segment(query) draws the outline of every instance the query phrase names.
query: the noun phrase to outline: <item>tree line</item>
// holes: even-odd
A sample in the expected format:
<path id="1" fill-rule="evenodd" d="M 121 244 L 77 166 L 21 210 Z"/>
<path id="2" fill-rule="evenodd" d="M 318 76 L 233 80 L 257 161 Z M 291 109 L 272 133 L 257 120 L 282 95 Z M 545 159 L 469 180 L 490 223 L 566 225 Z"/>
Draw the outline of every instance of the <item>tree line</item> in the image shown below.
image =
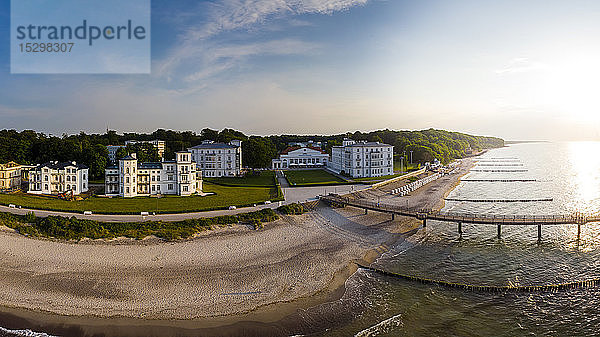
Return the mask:
<path id="1" fill-rule="evenodd" d="M 79 134 L 55 136 L 29 130 L 19 132 L 15 130 L 0 130 L 0 162 L 13 161 L 24 164 L 34 164 L 52 161 L 76 161 L 90 166 L 90 176 L 94 179 L 102 178 L 106 167 L 110 165 L 106 145 L 122 145 L 127 140 L 162 140 L 166 141 L 165 159 L 173 159 L 175 152 L 197 145 L 206 140 L 226 143 L 235 139 L 242 140 L 242 162 L 244 167 L 257 168 L 268 168 L 275 157 L 291 143 L 313 141 L 322 143 L 325 151 L 330 153 L 333 146 L 341 145 L 344 138 L 350 138 L 357 141 L 377 141 L 392 145 L 396 154 L 413 152 L 413 161 L 423 163 L 436 158 L 445 163 L 457 158 L 464 157 L 468 152 L 504 146 L 504 142 L 501 138 L 468 135 L 463 133 L 432 129 L 417 131 L 404 131 L 382 130 L 364 133 L 359 131 L 352 133 L 333 135 L 292 135 L 248 136 L 241 132 L 231 129 L 216 130 L 205 128 L 198 133 L 191 131 L 178 131 L 159 129 L 149 134 L 133 133 L 118 134 L 114 131 L 108 131 L 103 134 L 87 134 L 81 131 Z M 153 147 L 146 144 L 137 144 L 118 152 L 118 157 L 136 151 L 141 161 L 158 161 L 158 154 Z"/>

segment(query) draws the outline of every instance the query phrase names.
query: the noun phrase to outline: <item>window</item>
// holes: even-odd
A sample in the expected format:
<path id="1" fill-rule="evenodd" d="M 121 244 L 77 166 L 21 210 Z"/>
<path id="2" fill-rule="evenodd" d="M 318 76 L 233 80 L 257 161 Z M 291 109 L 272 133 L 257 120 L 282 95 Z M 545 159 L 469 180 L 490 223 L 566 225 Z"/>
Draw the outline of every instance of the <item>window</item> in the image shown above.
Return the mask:
<path id="1" fill-rule="evenodd" d="M 128 187 L 126 187 L 126 193 L 130 193 L 130 188 Z"/>
<path id="2" fill-rule="evenodd" d="M 168 184 L 168 190 L 172 190 L 173 188 L 173 184 Z"/>
<path id="3" fill-rule="evenodd" d="M 183 186 L 183 190 L 184 192 L 188 192 L 188 186 Z"/>

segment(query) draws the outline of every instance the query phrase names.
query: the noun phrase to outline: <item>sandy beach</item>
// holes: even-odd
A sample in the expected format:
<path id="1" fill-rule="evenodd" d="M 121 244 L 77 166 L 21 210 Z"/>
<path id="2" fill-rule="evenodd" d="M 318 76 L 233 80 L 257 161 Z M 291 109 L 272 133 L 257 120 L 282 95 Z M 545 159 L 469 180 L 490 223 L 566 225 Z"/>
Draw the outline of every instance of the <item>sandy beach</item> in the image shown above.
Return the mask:
<path id="1" fill-rule="evenodd" d="M 69 243 L 27 238 L 3 228 L 0 233 L 0 305 L 10 310 L 28 310 L 66 317 L 120 318 L 130 325 L 132 319 L 141 322 L 174 321 L 183 326 L 192 325 L 205 327 L 231 324 L 238 320 L 277 321 L 301 308 L 325 301 L 342 288 L 345 280 L 356 268 L 355 261 L 368 263 L 385 251 L 387 246 L 403 238 L 421 224 L 416 220 L 398 217 L 392 221 L 388 215 L 371 212 L 366 216 L 362 210 L 350 208 L 333 209 L 320 204 L 312 211 L 300 216 L 285 216 L 257 231 L 241 226 L 214 230 L 187 241 L 167 243 L 154 239 L 140 241 L 120 240 L 109 242 L 93 242 Z M 407 198 L 412 206 L 418 204 L 424 207 L 442 207 L 444 197 L 471 165 L 471 159 L 462 160 L 460 172 L 437 180 L 402 198 L 391 196 L 386 192 L 388 187 L 367 192 L 364 197 L 378 197 L 388 203 L 404 203 Z"/>

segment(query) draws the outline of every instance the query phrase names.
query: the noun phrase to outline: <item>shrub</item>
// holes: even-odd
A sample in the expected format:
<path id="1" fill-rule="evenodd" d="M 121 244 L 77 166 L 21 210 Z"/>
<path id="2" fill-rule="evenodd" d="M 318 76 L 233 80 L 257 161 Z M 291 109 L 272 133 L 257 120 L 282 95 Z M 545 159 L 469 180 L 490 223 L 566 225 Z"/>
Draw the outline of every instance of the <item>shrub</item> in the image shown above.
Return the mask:
<path id="1" fill-rule="evenodd" d="M 295 204 L 290 204 L 281 206 L 277 209 L 280 213 L 284 214 L 293 215 L 299 215 L 304 213 L 305 211 L 304 207 L 300 204 L 294 203 Z"/>

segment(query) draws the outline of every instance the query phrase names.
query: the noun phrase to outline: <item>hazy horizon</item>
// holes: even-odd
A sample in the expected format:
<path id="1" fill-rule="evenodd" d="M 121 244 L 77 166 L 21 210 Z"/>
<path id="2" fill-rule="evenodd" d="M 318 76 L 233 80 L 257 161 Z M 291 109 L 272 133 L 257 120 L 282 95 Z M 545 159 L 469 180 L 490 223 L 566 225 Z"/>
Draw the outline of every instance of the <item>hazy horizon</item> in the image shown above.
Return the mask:
<path id="1" fill-rule="evenodd" d="M 0 106 L 1 128 L 34 130 L 55 134 L 85 132 L 102 133 L 108 128 L 120 132 L 150 132 L 158 129 L 191 130 L 232 128 L 248 134 L 338 134 L 355 130 L 417 130 L 433 128 L 515 140 L 600 140 L 600 104 L 594 92 L 600 80 L 600 3 L 589 1 L 505 1 L 501 3 L 466 0 L 451 2 L 436 1 L 330 0 L 251 0 L 187 1 L 152 1 L 152 75 L 10 75 L 9 0 L 0 4 Z"/>

